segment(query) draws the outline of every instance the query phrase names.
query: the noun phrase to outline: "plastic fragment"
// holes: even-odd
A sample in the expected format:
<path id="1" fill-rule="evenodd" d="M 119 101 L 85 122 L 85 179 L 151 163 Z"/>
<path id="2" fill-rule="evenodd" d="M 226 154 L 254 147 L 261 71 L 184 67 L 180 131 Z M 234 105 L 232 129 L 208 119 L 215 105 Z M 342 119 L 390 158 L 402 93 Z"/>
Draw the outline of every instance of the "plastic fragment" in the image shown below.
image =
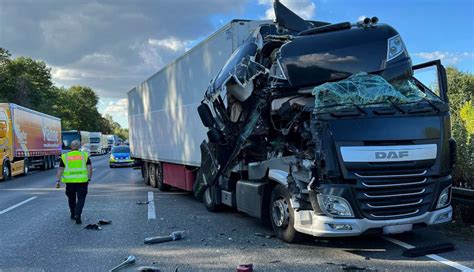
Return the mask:
<path id="1" fill-rule="evenodd" d="M 160 272 L 161 270 L 159 268 L 151 266 L 142 266 L 138 268 L 137 271 L 150 272 Z"/>
<path id="2" fill-rule="evenodd" d="M 417 257 L 432 254 L 441 253 L 454 250 L 455 246 L 453 243 L 442 243 L 440 244 L 431 245 L 425 246 L 417 247 L 405 250 L 402 255 L 406 257 Z"/>
<path id="3" fill-rule="evenodd" d="M 240 264 L 242 265 L 238 265 L 238 268 L 237 266 L 236 272 L 253 272 L 253 264 Z"/>
<path id="4" fill-rule="evenodd" d="M 112 221 L 110 220 L 99 220 L 97 224 L 102 225 L 107 225 L 112 224 Z"/>
<path id="5" fill-rule="evenodd" d="M 84 229 L 97 230 L 102 230 L 102 228 L 97 224 L 89 224 L 85 226 Z"/>

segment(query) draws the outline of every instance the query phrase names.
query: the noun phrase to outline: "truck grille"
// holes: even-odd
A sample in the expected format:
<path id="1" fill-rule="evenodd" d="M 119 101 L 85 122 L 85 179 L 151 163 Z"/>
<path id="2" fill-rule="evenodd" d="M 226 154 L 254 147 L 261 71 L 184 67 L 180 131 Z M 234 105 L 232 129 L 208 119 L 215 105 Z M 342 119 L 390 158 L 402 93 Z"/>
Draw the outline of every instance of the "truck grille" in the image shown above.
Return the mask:
<path id="1" fill-rule="evenodd" d="M 359 208 L 364 217 L 375 220 L 382 220 L 399 219 L 423 214 L 428 210 L 433 200 L 434 184 L 430 178 L 425 176 L 427 170 L 416 171 L 392 173 L 354 173 L 358 177 L 355 189 L 355 193 Z"/>

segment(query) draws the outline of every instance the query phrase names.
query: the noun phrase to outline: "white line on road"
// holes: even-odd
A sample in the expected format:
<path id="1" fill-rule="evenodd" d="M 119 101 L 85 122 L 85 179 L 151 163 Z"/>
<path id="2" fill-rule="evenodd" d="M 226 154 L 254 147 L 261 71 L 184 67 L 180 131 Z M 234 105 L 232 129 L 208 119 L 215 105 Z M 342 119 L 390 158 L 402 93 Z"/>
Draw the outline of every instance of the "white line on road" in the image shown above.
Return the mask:
<path id="1" fill-rule="evenodd" d="M 8 208 L 1 211 L 0 210 L 0 215 L 4 214 L 9 211 L 14 209 L 20 206 L 37 198 L 37 196 L 33 197 L 32 197 L 26 200 L 12 206 Z"/>
<path id="2" fill-rule="evenodd" d="M 153 192 L 148 192 L 148 218 L 149 220 L 154 219 L 156 219 L 155 207 L 154 202 L 154 197 Z"/>
<path id="3" fill-rule="evenodd" d="M 439 262 L 457 269 L 464 272 L 474 272 L 474 269 L 467 267 L 455 262 L 449 260 L 437 255 L 434 254 L 425 255 L 425 256 Z M 386 240 L 407 249 L 415 248 L 414 246 L 390 237 L 382 237 Z"/>

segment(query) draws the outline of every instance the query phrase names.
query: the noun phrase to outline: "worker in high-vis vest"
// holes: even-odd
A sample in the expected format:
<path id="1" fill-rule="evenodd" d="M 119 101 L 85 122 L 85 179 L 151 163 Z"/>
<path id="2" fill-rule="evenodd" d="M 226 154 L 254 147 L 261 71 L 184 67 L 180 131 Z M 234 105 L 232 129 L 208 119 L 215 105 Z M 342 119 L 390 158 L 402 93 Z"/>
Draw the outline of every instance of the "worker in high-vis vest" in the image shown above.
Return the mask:
<path id="1" fill-rule="evenodd" d="M 80 146 L 81 146 L 79 141 L 72 141 L 70 145 L 71 151 L 62 155 L 61 158 L 59 168 L 57 174 L 57 178 L 56 187 L 59 188 L 61 182 L 66 184 L 66 194 L 68 198 L 69 207 L 71 215 L 71 219 L 75 220 L 77 224 L 81 224 L 81 216 L 88 190 L 88 184 L 92 175 L 92 167 L 90 159 L 87 153 L 79 150 Z"/>

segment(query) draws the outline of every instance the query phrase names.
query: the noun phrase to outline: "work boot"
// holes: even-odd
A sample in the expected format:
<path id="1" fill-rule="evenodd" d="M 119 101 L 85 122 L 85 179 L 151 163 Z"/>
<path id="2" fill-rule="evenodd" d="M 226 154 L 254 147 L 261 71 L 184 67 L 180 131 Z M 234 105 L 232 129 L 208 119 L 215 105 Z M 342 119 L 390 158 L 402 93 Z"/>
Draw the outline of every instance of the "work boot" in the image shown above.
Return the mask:
<path id="1" fill-rule="evenodd" d="M 81 224 L 82 223 L 81 218 L 81 216 L 77 215 L 75 217 L 76 224 Z"/>

